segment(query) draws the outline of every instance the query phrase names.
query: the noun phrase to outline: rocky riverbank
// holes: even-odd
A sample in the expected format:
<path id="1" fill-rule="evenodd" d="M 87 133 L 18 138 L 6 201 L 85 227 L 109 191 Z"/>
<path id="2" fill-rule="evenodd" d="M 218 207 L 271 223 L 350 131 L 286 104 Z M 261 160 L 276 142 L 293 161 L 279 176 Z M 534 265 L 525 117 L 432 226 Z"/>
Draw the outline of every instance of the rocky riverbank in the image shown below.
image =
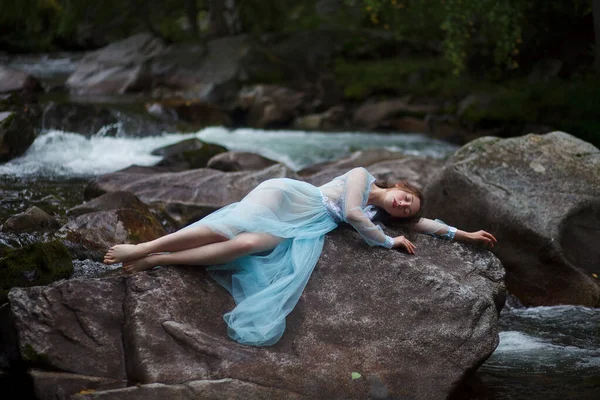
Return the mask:
<path id="1" fill-rule="evenodd" d="M 446 222 L 470 230 L 483 228 L 495 232 L 500 242 L 493 252 L 422 236 L 413 238 L 420 250 L 417 256 L 368 248 L 349 228 L 328 235 L 325 251 L 296 310 L 288 317 L 288 329 L 282 341 L 270 349 L 249 349 L 226 339 L 221 315 L 232 307 L 230 297 L 198 268 L 169 267 L 136 275 L 62 281 L 51 285 L 11 290 L 2 312 L 3 324 L 15 328 L 3 332 L 2 368 L 26 365 L 39 392 L 51 386 L 62 399 L 84 389 L 98 390 L 79 398 L 143 395 L 149 398 L 191 390 L 191 396 L 226 392 L 234 394 L 250 391 L 257 398 L 268 397 L 329 398 L 336 395 L 357 398 L 410 394 L 418 398 L 445 398 L 492 353 L 497 343 L 497 318 L 504 301 L 504 264 L 508 289 L 527 304 L 580 304 L 599 307 L 598 257 L 586 243 L 596 242 L 595 230 L 587 230 L 587 222 L 598 218 L 597 189 L 600 153 L 596 148 L 562 132 L 509 139 L 483 138 L 466 145 L 446 162 L 380 151 L 357 153 L 348 158 L 295 173 L 279 163 L 231 173 L 207 168 L 134 167 L 91 180 L 86 190 L 89 202 L 68 212 L 60 230 L 26 215 L 7 225 L 52 231 L 44 240 L 56 239 L 67 247 L 73 259 L 98 260 L 109 243 L 144 241 L 178 228 L 244 196 L 261 181 L 274 177 L 301 178 L 317 185 L 354 166 L 367 166 L 379 180 L 411 179 L 427 193 L 426 217 L 442 217 Z M 8 249 L 11 260 L 19 255 Z M 222 152 L 212 158 L 224 159 Z"/>

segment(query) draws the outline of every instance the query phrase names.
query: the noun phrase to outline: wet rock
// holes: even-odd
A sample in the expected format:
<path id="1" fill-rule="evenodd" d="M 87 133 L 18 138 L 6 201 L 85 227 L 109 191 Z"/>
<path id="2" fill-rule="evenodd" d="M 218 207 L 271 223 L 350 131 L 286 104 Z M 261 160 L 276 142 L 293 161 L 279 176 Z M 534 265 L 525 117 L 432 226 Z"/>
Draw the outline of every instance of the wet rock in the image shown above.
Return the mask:
<path id="1" fill-rule="evenodd" d="M 381 148 L 377 149 L 372 149 L 362 150 L 352 153 L 350 156 L 331 162 L 320 163 L 309 166 L 297 172 L 301 176 L 309 176 L 328 169 L 336 169 L 348 171 L 349 170 L 356 167 L 365 167 L 381 161 L 401 159 L 405 157 L 404 153 L 392 151 Z"/>
<path id="2" fill-rule="evenodd" d="M 312 114 L 296 118 L 293 123 L 293 128 L 303 130 L 314 130 L 325 131 L 343 128 L 345 127 L 345 111 L 343 106 L 335 106 L 323 113 L 316 114 Z"/>
<path id="3" fill-rule="evenodd" d="M 411 156 L 401 155 L 396 158 L 384 161 L 365 164 L 358 162 L 355 163 L 359 165 L 348 166 L 346 162 L 331 166 L 325 169 L 320 172 L 305 178 L 306 181 L 316 186 L 320 186 L 347 172 L 352 168 L 361 166 L 368 167 L 369 172 L 380 182 L 394 183 L 401 181 L 406 180 L 421 189 L 424 188 L 430 178 L 440 169 L 443 164 L 442 160 L 421 156 Z"/>
<path id="4" fill-rule="evenodd" d="M 494 251 L 507 269 L 507 286 L 526 306 L 577 304 L 595 307 L 600 306 L 600 283 L 594 276 L 600 274 L 600 232 L 597 228 L 600 224 L 600 151 L 592 145 L 563 132 L 553 132 L 545 135 L 529 135 L 504 140 L 492 137 L 485 137 L 469 143 L 456 152 L 426 188 L 426 213 L 465 230 L 485 229 L 493 233 L 499 241 Z"/>
<path id="5" fill-rule="evenodd" d="M 278 164 L 260 171 L 244 172 L 224 172 L 212 169 L 199 169 L 180 172 L 157 172 L 151 168 L 145 168 L 135 167 L 99 177 L 90 182 L 86 188 L 84 196 L 97 195 L 108 192 L 123 190 L 133 192 L 142 201 L 161 214 L 167 215 L 170 220 L 174 221 L 181 227 L 195 221 L 224 206 L 240 200 L 260 183 L 266 179 L 287 177 L 295 178 L 294 172 L 282 165 Z"/>
<path id="6" fill-rule="evenodd" d="M 380 127 L 390 127 L 392 124 L 391 120 L 403 116 L 424 116 L 428 114 L 438 112 L 439 106 L 425 104 L 421 105 L 415 104 L 410 104 L 410 96 L 404 98 L 380 101 L 376 102 L 368 102 L 362 105 L 354 112 L 353 123 L 360 127 L 368 129 L 374 129 Z"/>
<path id="7" fill-rule="evenodd" d="M 24 232 L 33 232 L 57 229 L 60 227 L 58 222 L 44 211 L 36 206 L 32 206 L 24 212 L 13 216 L 6 220 L 0 229 L 4 232 L 11 232 L 15 233 Z"/>
<path id="8" fill-rule="evenodd" d="M 214 104 L 228 105 L 234 101 L 240 86 L 239 82 L 249 78 L 247 70 L 247 57 L 257 53 L 250 36 L 241 35 L 220 38 L 209 42 L 205 46 L 191 45 L 172 45 L 152 64 L 152 73 L 156 78 L 156 85 L 183 92 L 184 97 L 197 99 Z"/>
<path id="9" fill-rule="evenodd" d="M 112 43 L 103 48 L 88 54 L 79 62 L 76 71 L 68 78 L 66 85 L 71 92 L 94 94 L 110 94 L 117 93 L 121 94 L 130 91 L 149 89 L 151 85 L 152 79 L 148 65 L 152 60 L 164 52 L 165 47 L 160 40 L 147 33 L 141 33 L 121 41 Z"/>
<path id="10" fill-rule="evenodd" d="M 85 392 L 91 393 L 98 390 L 112 390 L 126 387 L 127 382 L 93 376 L 89 376 L 62 372 L 54 372 L 35 369 L 29 371 L 29 375 L 33 382 L 33 386 L 35 390 L 35 395 L 37 400 L 69 400 L 74 393 Z"/>
<path id="11" fill-rule="evenodd" d="M 174 114 L 175 119 L 185 121 L 190 123 L 197 127 L 200 126 L 231 126 L 231 119 L 228 114 L 219 107 L 202 100 L 195 100 L 176 98 L 161 100 L 161 103 L 154 103 L 154 106 L 159 106 L 162 110 L 162 114 L 158 114 L 163 118 L 170 114 Z"/>
<path id="12" fill-rule="evenodd" d="M 45 106 L 42 119 L 42 128 L 47 129 L 54 129 L 78 133 L 88 136 L 94 135 L 111 136 L 133 135 L 138 136 L 156 135 L 172 131 L 178 131 L 176 121 L 168 121 L 159 119 L 145 113 L 103 104 L 67 103 L 60 104 L 51 102 Z"/>
<path id="13" fill-rule="evenodd" d="M 121 381 L 126 380 L 125 352 L 123 339 L 120 335 L 125 321 L 122 307 L 125 296 L 125 283 L 122 277 L 85 280 L 81 279 L 64 281 L 56 286 L 37 286 L 28 291 L 18 288 L 13 289 L 9 294 L 10 306 L 19 340 L 23 339 L 22 345 L 18 345 L 22 362 L 34 367 L 62 371 L 75 374 Z M 73 353 L 73 344 L 79 351 Z"/>
<path id="14" fill-rule="evenodd" d="M 30 93 L 38 92 L 43 90 L 41 84 L 37 79 L 27 73 L 0 65 L 0 94 L 13 92 Z"/>
<path id="15" fill-rule="evenodd" d="M 301 92 L 296 91 L 285 87 L 274 85 L 257 85 L 243 88 L 239 93 L 237 103 L 240 109 L 247 113 L 247 122 L 249 126 L 258 128 L 275 127 L 284 125 L 292 121 L 295 115 L 299 113 L 299 109 L 303 104 L 305 95 Z"/>
<path id="16" fill-rule="evenodd" d="M 259 400 L 283 399 L 288 400 L 306 399 L 306 397 L 296 393 L 271 387 L 266 387 L 250 382 L 227 378 L 212 380 L 201 380 L 169 385 L 158 383 L 147 384 L 118 390 L 104 391 L 93 393 L 75 395 L 70 399 L 75 400 L 109 399 L 114 400 L 156 400 L 169 399 L 194 400 L 198 399 L 209 400 L 219 400 L 223 399 L 238 400 L 254 399 Z"/>
<path id="17" fill-rule="evenodd" d="M 271 166 L 278 163 L 277 162 L 254 153 L 246 152 L 241 152 L 229 151 L 231 152 L 226 152 L 216 155 L 210 159 L 206 165 L 207 168 L 211 168 L 227 172 L 245 171 L 260 170 Z"/>
<path id="18" fill-rule="evenodd" d="M 63 242 L 69 249 L 74 258 L 101 261 L 108 248 L 115 244 L 128 243 L 138 243 L 153 240 L 167 233 L 153 214 L 132 209 L 116 209 L 118 210 L 99 211 L 81 215 L 71 220 L 58 231 Z"/>
<path id="19" fill-rule="evenodd" d="M 25 116 L 19 113 L 13 112 L 0 112 L 0 162 L 5 162 L 24 154 L 35 139 L 35 133 L 33 127 Z"/>
<path id="20" fill-rule="evenodd" d="M 415 256 L 379 248 L 369 248 L 356 232 L 348 228 L 329 234 L 320 260 L 297 306 L 287 319 L 287 329 L 282 339 L 272 347 L 256 348 L 240 345 L 226 338 L 226 328 L 221 315 L 235 305 L 227 293 L 199 267 L 167 267 L 126 277 L 66 281 L 45 287 L 12 290 L 8 297 L 23 359 L 44 358 L 46 366 L 76 374 L 139 382 L 140 387 L 82 395 L 76 398 L 161 398 L 177 396 L 214 396 L 209 388 L 218 388 L 233 398 L 285 398 L 289 395 L 317 399 L 346 398 L 364 399 L 374 392 L 396 398 L 408 395 L 416 399 L 446 398 L 468 373 L 479 366 L 494 350 L 498 343 L 497 317 L 504 300 L 503 271 L 501 264 L 490 252 L 421 235 L 415 240 L 420 250 Z M 363 378 L 352 380 L 352 372 L 358 372 Z M 188 392 L 181 387 L 188 383 Z"/>
<path id="21" fill-rule="evenodd" d="M 113 192 L 107 193 L 85 203 L 68 210 L 67 215 L 72 218 L 85 214 L 100 211 L 123 209 L 130 209 L 135 210 L 143 214 L 149 213 L 150 212 L 147 206 L 136 197 L 133 193 L 125 191 L 117 191 Z"/>
<path id="22" fill-rule="evenodd" d="M 160 167 L 170 167 L 180 170 L 201 168 L 205 167 L 210 159 L 216 155 L 228 151 L 225 147 L 218 145 L 204 142 L 198 139 L 192 138 L 167 146 L 154 150 L 151 154 L 165 157 L 156 165 Z"/>
<path id="23" fill-rule="evenodd" d="M 0 304 L 6 302 L 7 298 L 7 294 L 10 289 L 16 287 L 25 287 L 41 285 L 45 285 L 58 280 L 68 278 L 73 272 L 73 267 L 70 255 L 66 247 L 58 241 L 43 243 L 36 243 L 17 249 L 7 251 L 4 256 L 0 259 Z"/>

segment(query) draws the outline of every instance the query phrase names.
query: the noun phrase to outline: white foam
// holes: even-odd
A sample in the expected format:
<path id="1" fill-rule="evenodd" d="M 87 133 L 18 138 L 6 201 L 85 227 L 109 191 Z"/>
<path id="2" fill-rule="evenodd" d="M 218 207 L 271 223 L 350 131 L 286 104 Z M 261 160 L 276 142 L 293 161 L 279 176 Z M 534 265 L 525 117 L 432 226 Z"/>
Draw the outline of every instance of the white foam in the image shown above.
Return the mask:
<path id="1" fill-rule="evenodd" d="M 32 145 L 23 156 L 0 166 L 0 175 L 25 176 L 74 177 L 88 177 L 112 172 L 134 165 L 150 166 L 158 162 L 161 158 L 150 154 L 155 149 L 194 137 L 212 143 L 220 144 L 231 150 L 254 152 L 283 163 L 296 170 L 310 164 L 339 158 L 356 150 L 377 147 L 393 147 L 409 153 L 417 153 L 435 156 L 443 156 L 454 150 L 453 146 L 419 135 L 394 134 L 326 133 L 311 133 L 300 131 L 266 131 L 254 129 L 240 129 L 232 131 L 221 127 L 210 127 L 195 133 L 185 134 L 166 134 L 158 136 L 138 138 L 97 135 L 90 137 L 57 130 L 50 130 L 38 136 Z"/>
<path id="2" fill-rule="evenodd" d="M 558 347 L 534 337 L 518 331 L 505 331 L 499 333 L 500 342 L 495 352 L 500 353 L 534 351 L 556 347 Z"/>

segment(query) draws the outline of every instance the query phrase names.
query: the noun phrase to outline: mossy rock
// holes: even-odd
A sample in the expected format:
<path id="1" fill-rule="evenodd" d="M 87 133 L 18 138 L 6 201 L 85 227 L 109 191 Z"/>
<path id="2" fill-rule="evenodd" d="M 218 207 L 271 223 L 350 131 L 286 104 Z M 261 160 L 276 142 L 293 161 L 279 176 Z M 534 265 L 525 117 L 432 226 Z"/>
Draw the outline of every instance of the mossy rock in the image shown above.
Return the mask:
<path id="1" fill-rule="evenodd" d="M 228 151 L 225 147 L 219 145 L 203 142 L 197 139 L 189 139 L 178 143 L 158 149 L 151 153 L 155 155 L 161 155 L 165 158 L 156 165 L 159 166 L 178 167 L 182 169 L 189 169 L 204 168 L 212 157 L 216 155 Z"/>
<path id="2" fill-rule="evenodd" d="M 57 241 L 52 242 L 36 243 L 13 250 L 9 250 L 6 254 L 0 261 L 0 304 L 7 301 L 7 295 L 9 290 L 14 287 L 24 287 L 46 285 L 58 280 L 67 278 L 71 276 L 73 272 L 73 266 L 71 256 L 66 247 L 61 243 Z"/>

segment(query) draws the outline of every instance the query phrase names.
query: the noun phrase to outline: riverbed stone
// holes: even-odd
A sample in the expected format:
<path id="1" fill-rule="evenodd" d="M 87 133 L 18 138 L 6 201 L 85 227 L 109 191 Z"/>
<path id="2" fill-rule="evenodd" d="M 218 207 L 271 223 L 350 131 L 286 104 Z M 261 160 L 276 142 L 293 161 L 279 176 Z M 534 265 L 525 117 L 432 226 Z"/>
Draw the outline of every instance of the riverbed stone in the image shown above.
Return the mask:
<path id="1" fill-rule="evenodd" d="M 22 155 L 28 149 L 35 139 L 35 133 L 33 127 L 27 118 L 20 113 L 7 111 L 8 112 L 0 112 L 0 162 L 5 162 Z"/>
<path id="2" fill-rule="evenodd" d="M 230 152 L 224 152 L 216 155 L 211 158 L 206 165 L 206 167 L 227 172 L 260 170 L 271 166 L 278 163 L 277 162 L 257 154 L 248 152 L 228 151 Z"/>
<path id="3" fill-rule="evenodd" d="M 159 214 L 164 215 L 182 227 L 203 217 L 214 211 L 227 205 L 240 200 L 260 183 L 270 178 L 296 178 L 295 172 L 282 165 L 277 164 L 262 170 L 242 172 L 224 172 L 208 168 L 191 170 L 179 172 L 157 172 L 154 168 L 133 167 L 99 177 L 91 181 L 85 189 L 84 194 L 87 198 L 114 191 L 123 190 L 132 192 Z"/>
<path id="4" fill-rule="evenodd" d="M 152 155 L 162 156 L 164 158 L 156 165 L 160 167 L 169 167 L 179 170 L 194 169 L 206 167 L 208 162 L 213 156 L 226 152 L 226 148 L 217 144 L 207 143 L 195 138 L 190 138 L 174 144 L 162 147 L 153 151 Z"/>
<path id="5" fill-rule="evenodd" d="M 324 184 L 356 167 L 367 167 L 369 171 L 379 182 L 392 184 L 401 181 L 406 180 L 421 189 L 424 188 L 430 178 L 440 169 L 443 164 L 442 160 L 430 157 L 422 156 L 412 156 L 381 149 L 379 150 L 370 150 L 357 152 L 349 157 L 333 163 L 327 166 L 320 171 L 311 175 L 302 178 L 315 186 L 320 186 Z"/>
<path id="6" fill-rule="evenodd" d="M 432 113 L 439 111 L 439 106 L 426 104 L 410 104 L 411 96 L 401 98 L 378 101 L 368 101 L 355 110 L 353 117 L 353 123 L 360 127 L 368 129 L 374 129 L 379 127 L 386 128 L 394 127 L 394 122 L 398 117 L 407 116 L 417 116 L 422 117 Z"/>
<path id="7" fill-rule="evenodd" d="M 569 304 L 600 307 L 600 283 L 594 275 L 600 274 L 600 232 L 597 228 L 600 224 L 600 151 L 592 145 L 563 132 L 554 132 L 543 135 L 532 134 L 510 139 L 484 137 L 471 142 L 457 151 L 426 187 L 426 214 L 466 230 L 487 229 L 499 239 L 494 251 L 507 269 L 507 286 L 526 306 Z"/>
<path id="8" fill-rule="evenodd" d="M 115 244 L 128 243 L 139 243 L 153 240 L 167 233 L 156 217 L 151 212 L 142 212 L 135 209 L 126 208 L 113 210 L 99 211 L 79 215 L 60 228 L 58 234 L 75 259 L 88 259 L 102 262 L 104 255 L 109 248 Z"/>
<path id="9" fill-rule="evenodd" d="M 12 250 L 8 250 L 0 260 L 0 304 L 7 302 L 7 294 L 11 288 L 18 287 L 25 287 L 41 285 L 45 285 L 61 279 L 65 279 L 71 276 L 73 272 L 73 267 L 70 253 L 64 245 L 57 241 L 36 243 Z"/>
<path id="10" fill-rule="evenodd" d="M 89 137 L 94 135 L 107 136 L 116 136 L 125 135 L 140 136 L 159 135 L 165 132 L 173 132 L 178 130 L 178 124 L 174 121 L 166 121 L 133 109 L 113 105 L 70 102 L 64 103 L 50 102 L 45 105 L 42 123 L 44 129 L 54 129 L 82 134 Z"/>
<path id="11" fill-rule="evenodd" d="M 77 398 L 158 398 L 167 394 L 188 396 L 190 392 L 181 389 L 183 383 L 195 394 L 199 387 L 219 385 L 215 380 L 227 380 L 222 390 L 231 390 L 231 399 L 257 393 L 255 398 L 286 398 L 287 391 L 293 396 L 319 399 L 346 398 L 364 399 L 377 394 L 395 398 L 433 399 L 446 398 L 468 373 L 479 366 L 494 350 L 498 343 L 497 317 L 504 301 L 503 267 L 490 252 L 421 235 L 414 240 L 420 250 L 414 256 L 398 251 L 369 247 L 352 228 L 342 228 L 327 235 L 323 253 L 299 302 L 287 319 L 287 330 L 275 346 L 258 348 L 241 345 L 227 338 L 222 314 L 235 306 L 229 294 L 198 267 L 166 267 L 133 275 L 86 280 L 72 280 L 29 289 L 13 289 L 8 297 L 22 355 L 44 357 L 46 368 L 57 368 L 71 373 L 138 382 L 142 386 L 114 392 L 97 391 Z M 353 372 L 361 375 L 353 380 Z"/>
<path id="12" fill-rule="evenodd" d="M 66 85 L 72 92 L 92 94 L 120 94 L 130 91 L 150 88 L 152 78 L 148 66 L 153 59 L 164 52 L 165 47 L 160 40 L 147 33 L 140 33 L 121 41 L 112 43 L 102 49 L 89 53 L 79 61 L 76 71 L 68 78 Z"/>
<path id="13" fill-rule="evenodd" d="M 246 121 L 249 126 L 257 128 L 278 127 L 290 123 L 299 112 L 299 108 L 303 105 L 305 95 L 301 92 L 286 87 L 275 85 L 261 85 L 244 87 L 238 95 L 237 104 L 239 108 L 247 114 Z"/>
<path id="14" fill-rule="evenodd" d="M 123 209 L 132 209 L 144 214 L 151 212 L 146 205 L 142 202 L 133 193 L 125 191 L 116 191 L 104 194 L 85 203 L 68 210 L 66 215 L 72 218 L 85 214 L 100 211 Z"/>
<path id="15" fill-rule="evenodd" d="M 18 233 L 25 232 L 34 232 L 48 230 L 58 229 L 60 226 L 58 222 L 43 210 L 36 206 L 32 206 L 22 213 L 16 214 L 5 221 L 1 228 L 1 231 Z"/>
<path id="16" fill-rule="evenodd" d="M 32 76 L 24 72 L 0 65 L 0 94 L 13 92 L 28 93 L 38 92 L 42 90 L 42 86 L 38 80 Z"/>

